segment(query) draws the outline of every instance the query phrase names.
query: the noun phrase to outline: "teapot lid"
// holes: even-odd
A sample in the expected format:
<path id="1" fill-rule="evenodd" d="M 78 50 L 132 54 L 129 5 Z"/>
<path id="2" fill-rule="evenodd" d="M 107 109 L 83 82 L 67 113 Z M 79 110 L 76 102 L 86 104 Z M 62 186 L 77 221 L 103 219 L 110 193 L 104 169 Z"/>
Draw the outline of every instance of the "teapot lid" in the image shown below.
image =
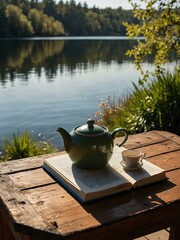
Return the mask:
<path id="1" fill-rule="evenodd" d="M 102 136 L 106 134 L 107 134 L 108 130 L 106 127 L 94 124 L 96 122 L 92 119 L 88 119 L 87 122 L 87 124 L 80 126 L 75 128 L 74 130 L 76 134 L 86 136 L 93 137 L 97 137 Z"/>

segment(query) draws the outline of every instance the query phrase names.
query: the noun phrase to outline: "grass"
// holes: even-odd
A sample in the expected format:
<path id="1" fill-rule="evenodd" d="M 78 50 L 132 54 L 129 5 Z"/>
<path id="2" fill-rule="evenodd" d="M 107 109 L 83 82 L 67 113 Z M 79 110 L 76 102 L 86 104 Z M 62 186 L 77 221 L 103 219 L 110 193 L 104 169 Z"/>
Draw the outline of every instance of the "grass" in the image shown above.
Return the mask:
<path id="1" fill-rule="evenodd" d="M 180 135 L 180 69 L 175 69 L 173 73 L 167 71 L 167 72 L 156 75 L 156 77 L 148 81 L 146 85 L 142 86 L 134 84 L 132 91 L 127 94 L 125 98 L 118 99 L 118 103 L 109 99 L 106 103 L 102 103 L 99 105 L 100 109 L 100 122 L 105 125 L 111 129 L 113 129 L 120 126 L 126 128 L 130 134 L 142 132 L 151 130 L 155 129 L 168 131 Z"/>
<path id="2" fill-rule="evenodd" d="M 56 149 L 54 146 L 47 142 L 37 141 L 38 140 L 32 138 L 28 132 L 29 131 L 24 131 L 20 137 L 17 133 L 12 134 L 14 135 L 13 136 L 12 140 L 4 139 L 2 147 L 2 151 L 3 155 L 1 156 L 0 157 L 0 161 L 5 161 L 19 159 L 29 157 L 51 153 L 56 151 Z"/>

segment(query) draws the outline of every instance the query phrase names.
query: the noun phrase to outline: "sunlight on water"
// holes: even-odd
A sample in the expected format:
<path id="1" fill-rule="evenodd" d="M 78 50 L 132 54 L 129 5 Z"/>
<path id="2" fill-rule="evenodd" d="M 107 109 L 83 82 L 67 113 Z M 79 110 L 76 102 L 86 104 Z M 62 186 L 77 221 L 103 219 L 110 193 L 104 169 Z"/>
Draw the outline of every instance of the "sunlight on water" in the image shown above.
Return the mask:
<path id="1" fill-rule="evenodd" d="M 119 63 L 111 58 L 109 61 L 97 58 L 95 61 L 77 62 L 75 67 L 73 64 L 69 65 L 58 63 L 51 66 L 50 75 L 47 76 L 47 71 L 42 65 L 38 74 L 37 69 L 33 67 L 29 70 L 27 75 L 21 73 L 15 74 L 12 82 L 8 74 L 0 86 L 0 141 L 6 137 L 11 137 L 15 131 L 19 131 L 28 130 L 32 132 L 35 137 L 39 136 L 40 139 L 50 139 L 57 147 L 62 146 L 62 142 L 58 133 L 55 131 L 57 127 L 62 127 L 69 131 L 77 125 L 85 124 L 88 118 L 93 118 L 98 108 L 98 104 L 109 95 L 112 97 L 119 96 L 132 87 L 132 82 L 138 82 L 140 75 L 134 68 L 133 62 L 127 61 L 123 61 Z M 151 68 L 151 64 L 143 64 L 146 69 Z M 61 61 L 61 55 L 59 57 Z"/>
<path id="2" fill-rule="evenodd" d="M 66 72 L 59 74 L 50 81 L 47 80 L 43 73 L 39 78 L 33 72 L 29 76 L 28 82 L 21 81 L 21 78 L 15 79 L 13 84 L 9 82 L 4 88 L 0 89 L 1 115 L 1 136 L 7 136 L 12 134 L 16 129 L 19 130 L 28 129 L 37 133 L 41 132 L 47 138 L 56 137 L 55 129 L 60 126 L 64 127 L 68 130 L 70 130 L 77 125 L 84 124 L 89 117 L 93 117 L 98 108 L 98 104 L 109 95 L 113 96 L 116 95 L 118 96 L 130 87 L 135 75 L 132 64 L 125 64 L 124 67 L 120 66 L 113 62 L 109 67 L 101 63 L 95 69 L 79 70 L 81 71 L 76 70 L 73 75 Z"/>

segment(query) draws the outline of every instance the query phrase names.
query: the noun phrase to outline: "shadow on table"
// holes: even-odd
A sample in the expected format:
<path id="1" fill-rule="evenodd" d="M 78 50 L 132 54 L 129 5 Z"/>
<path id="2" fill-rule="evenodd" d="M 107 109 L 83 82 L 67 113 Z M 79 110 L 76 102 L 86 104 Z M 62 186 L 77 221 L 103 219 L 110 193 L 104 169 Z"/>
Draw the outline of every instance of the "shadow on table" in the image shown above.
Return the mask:
<path id="1" fill-rule="evenodd" d="M 167 180 L 166 180 L 146 186 L 138 188 L 112 196 L 89 203 L 85 204 L 82 204 L 83 208 L 88 212 L 94 216 L 100 223 L 105 223 L 110 221 L 114 221 L 122 218 L 148 210 L 155 208 L 158 206 L 163 206 L 166 202 L 166 196 L 168 196 L 168 191 L 173 188 L 175 184 Z"/>

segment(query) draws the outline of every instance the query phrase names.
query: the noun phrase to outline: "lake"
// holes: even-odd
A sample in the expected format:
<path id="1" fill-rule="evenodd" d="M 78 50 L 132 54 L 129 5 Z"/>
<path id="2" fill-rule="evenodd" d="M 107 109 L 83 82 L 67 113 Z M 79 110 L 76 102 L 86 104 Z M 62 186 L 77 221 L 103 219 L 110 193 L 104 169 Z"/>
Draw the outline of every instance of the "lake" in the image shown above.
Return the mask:
<path id="1" fill-rule="evenodd" d="M 41 38 L 10 40 L 0 40 L 1 45 L 0 52 L 0 142 L 5 138 L 11 138 L 14 132 L 20 133 L 25 130 L 30 131 L 33 137 L 37 137 L 40 140 L 50 140 L 56 147 L 63 148 L 62 141 L 59 134 L 55 131 L 57 127 L 62 127 L 69 131 L 75 126 L 85 124 L 88 118 L 94 118 L 95 113 L 98 109 L 98 105 L 103 99 L 105 102 L 108 95 L 112 98 L 124 94 L 127 90 L 132 88 L 132 82 L 137 83 L 140 75 L 134 68 L 133 60 L 124 55 L 126 51 L 136 44 L 137 40 L 128 40 L 123 37 L 114 37 L 104 38 L 100 37 L 91 38 L 76 37 L 72 38 Z M 143 64 L 144 69 L 152 69 L 152 59 L 148 58 Z M 168 67 L 173 67 L 175 63 L 171 62 Z"/>

